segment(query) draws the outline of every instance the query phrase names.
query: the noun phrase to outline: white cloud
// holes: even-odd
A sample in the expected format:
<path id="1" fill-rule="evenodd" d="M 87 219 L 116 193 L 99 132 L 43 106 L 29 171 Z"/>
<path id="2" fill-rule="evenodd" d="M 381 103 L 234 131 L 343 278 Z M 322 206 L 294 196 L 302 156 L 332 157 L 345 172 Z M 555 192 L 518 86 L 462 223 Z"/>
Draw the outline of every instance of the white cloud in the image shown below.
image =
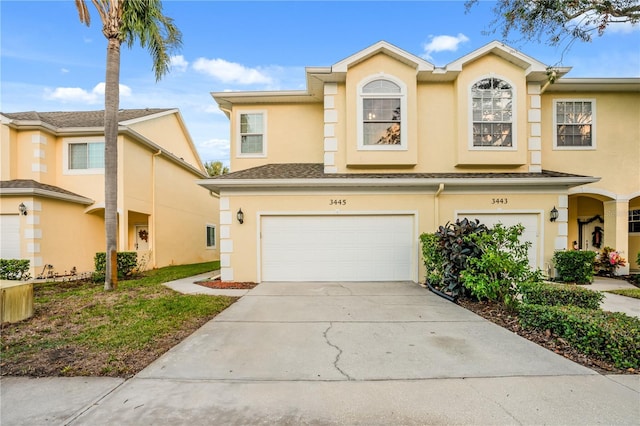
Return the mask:
<path id="1" fill-rule="evenodd" d="M 640 31 L 640 24 L 632 24 L 628 22 L 611 22 L 607 27 L 606 32 L 611 33 L 629 34 L 630 33 Z"/>
<path id="2" fill-rule="evenodd" d="M 193 68 L 197 71 L 210 76 L 224 83 L 232 83 L 245 85 L 258 84 L 270 84 L 273 80 L 259 68 L 248 68 L 240 64 L 231 62 L 221 59 L 214 59 L 198 58 L 193 64 Z"/>
<path id="3" fill-rule="evenodd" d="M 61 71 L 61 73 L 65 74 L 70 72 L 70 70 L 66 68 L 63 68 L 59 71 Z"/>
<path id="4" fill-rule="evenodd" d="M 189 62 L 185 60 L 184 56 L 182 55 L 175 55 L 177 56 L 172 56 L 170 59 L 170 63 L 171 69 L 177 71 L 181 72 L 185 72 L 187 69 Z"/>
<path id="5" fill-rule="evenodd" d="M 45 93 L 45 98 L 48 100 L 54 100 L 64 102 L 77 102 L 87 104 L 98 104 L 104 102 L 105 82 L 98 83 L 90 92 L 82 88 L 66 87 L 59 87 L 53 90 L 48 89 Z M 120 97 L 127 97 L 131 96 L 132 91 L 127 85 L 120 85 Z"/>
<path id="6" fill-rule="evenodd" d="M 468 37 L 461 33 L 456 36 L 443 35 L 433 36 L 429 36 L 430 40 L 429 42 L 423 45 L 424 51 L 422 57 L 428 60 L 432 59 L 431 54 L 435 52 L 448 51 L 457 51 L 460 44 L 469 41 Z"/>
<path id="7" fill-rule="evenodd" d="M 230 152 L 229 139 L 220 139 L 214 138 L 212 139 L 208 139 L 202 142 L 196 142 L 196 147 L 203 162 L 214 161 L 222 161 L 226 166 L 228 163 Z"/>

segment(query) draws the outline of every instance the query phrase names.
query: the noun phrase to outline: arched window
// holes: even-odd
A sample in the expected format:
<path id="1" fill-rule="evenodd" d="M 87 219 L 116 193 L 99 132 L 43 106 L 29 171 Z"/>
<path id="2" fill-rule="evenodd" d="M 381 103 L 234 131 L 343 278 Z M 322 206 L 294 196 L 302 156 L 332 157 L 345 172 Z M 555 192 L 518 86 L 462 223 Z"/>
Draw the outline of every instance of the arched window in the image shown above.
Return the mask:
<path id="1" fill-rule="evenodd" d="M 472 147 L 513 147 L 513 105 L 514 95 L 512 87 L 509 83 L 498 78 L 488 77 L 480 80 L 471 87 L 473 124 L 472 129 Z"/>
<path id="2" fill-rule="evenodd" d="M 404 131 L 403 115 L 406 105 L 404 90 L 399 84 L 386 78 L 379 78 L 370 81 L 360 87 L 360 97 L 359 114 L 361 118 L 361 123 L 359 143 L 360 147 L 366 149 L 397 149 L 406 147 Z"/>

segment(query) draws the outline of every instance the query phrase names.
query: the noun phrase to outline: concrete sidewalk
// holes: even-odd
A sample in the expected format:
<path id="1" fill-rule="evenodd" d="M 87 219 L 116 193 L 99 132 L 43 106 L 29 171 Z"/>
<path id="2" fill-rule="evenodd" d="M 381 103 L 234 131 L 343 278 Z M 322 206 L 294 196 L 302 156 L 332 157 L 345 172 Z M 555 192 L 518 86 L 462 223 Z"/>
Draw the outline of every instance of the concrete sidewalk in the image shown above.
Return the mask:
<path id="1" fill-rule="evenodd" d="M 85 386 L 80 398 L 68 400 L 57 379 L 2 378 L 2 425 L 35 424 L 108 425 L 171 424 L 278 424 L 385 424 L 638 424 L 640 413 L 640 375 L 604 376 L 574 363 L 442 299 L 413 283 L 263 283 L 130 380 L 125 381 L 69 379 Z"/>
<path id="2" fill-rule="evenodd" d="M 583 286 L 585 288 L 596 291 L 601 291 L 606 296 L 601 305 L 602 310 L 614 312 L 622 312 L 628 315 L 633 316 L 640 317 L 640 299 L 636 299 L 624 296 L 609 293 L 606 291 L 621 289 L 638 289 L 635 286 L 623 280 L 611 278 L 595 276 L 592 284 Z"/>

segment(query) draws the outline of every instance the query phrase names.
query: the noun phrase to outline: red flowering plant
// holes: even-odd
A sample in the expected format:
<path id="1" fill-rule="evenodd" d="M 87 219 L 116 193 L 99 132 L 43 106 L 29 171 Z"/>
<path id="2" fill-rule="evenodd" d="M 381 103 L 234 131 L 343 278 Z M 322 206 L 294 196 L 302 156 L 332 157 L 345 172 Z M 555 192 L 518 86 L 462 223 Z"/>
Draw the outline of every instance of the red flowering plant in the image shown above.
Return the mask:
<path id="1" fill-rule="evenodd" d="M 626 265 L 626 261 L 619 252 L 612 248 L 607 246 L 600 252 L 596 259 L 595 265 L 598 275 L 613 276 L 615 272 L 618 267 Z"/>

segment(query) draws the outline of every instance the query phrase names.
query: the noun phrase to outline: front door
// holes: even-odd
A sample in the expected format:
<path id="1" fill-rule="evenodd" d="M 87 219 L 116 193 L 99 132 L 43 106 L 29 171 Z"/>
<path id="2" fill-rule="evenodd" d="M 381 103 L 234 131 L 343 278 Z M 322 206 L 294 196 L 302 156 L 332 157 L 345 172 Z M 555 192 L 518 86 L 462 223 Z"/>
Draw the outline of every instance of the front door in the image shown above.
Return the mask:
<path id="1" fill-rule="evenodd" d="M 135 242 L 136 240 L 135 247 L 136 251 L 149 251 L 149 234 L 147 225 L 135 225 Z"/>

